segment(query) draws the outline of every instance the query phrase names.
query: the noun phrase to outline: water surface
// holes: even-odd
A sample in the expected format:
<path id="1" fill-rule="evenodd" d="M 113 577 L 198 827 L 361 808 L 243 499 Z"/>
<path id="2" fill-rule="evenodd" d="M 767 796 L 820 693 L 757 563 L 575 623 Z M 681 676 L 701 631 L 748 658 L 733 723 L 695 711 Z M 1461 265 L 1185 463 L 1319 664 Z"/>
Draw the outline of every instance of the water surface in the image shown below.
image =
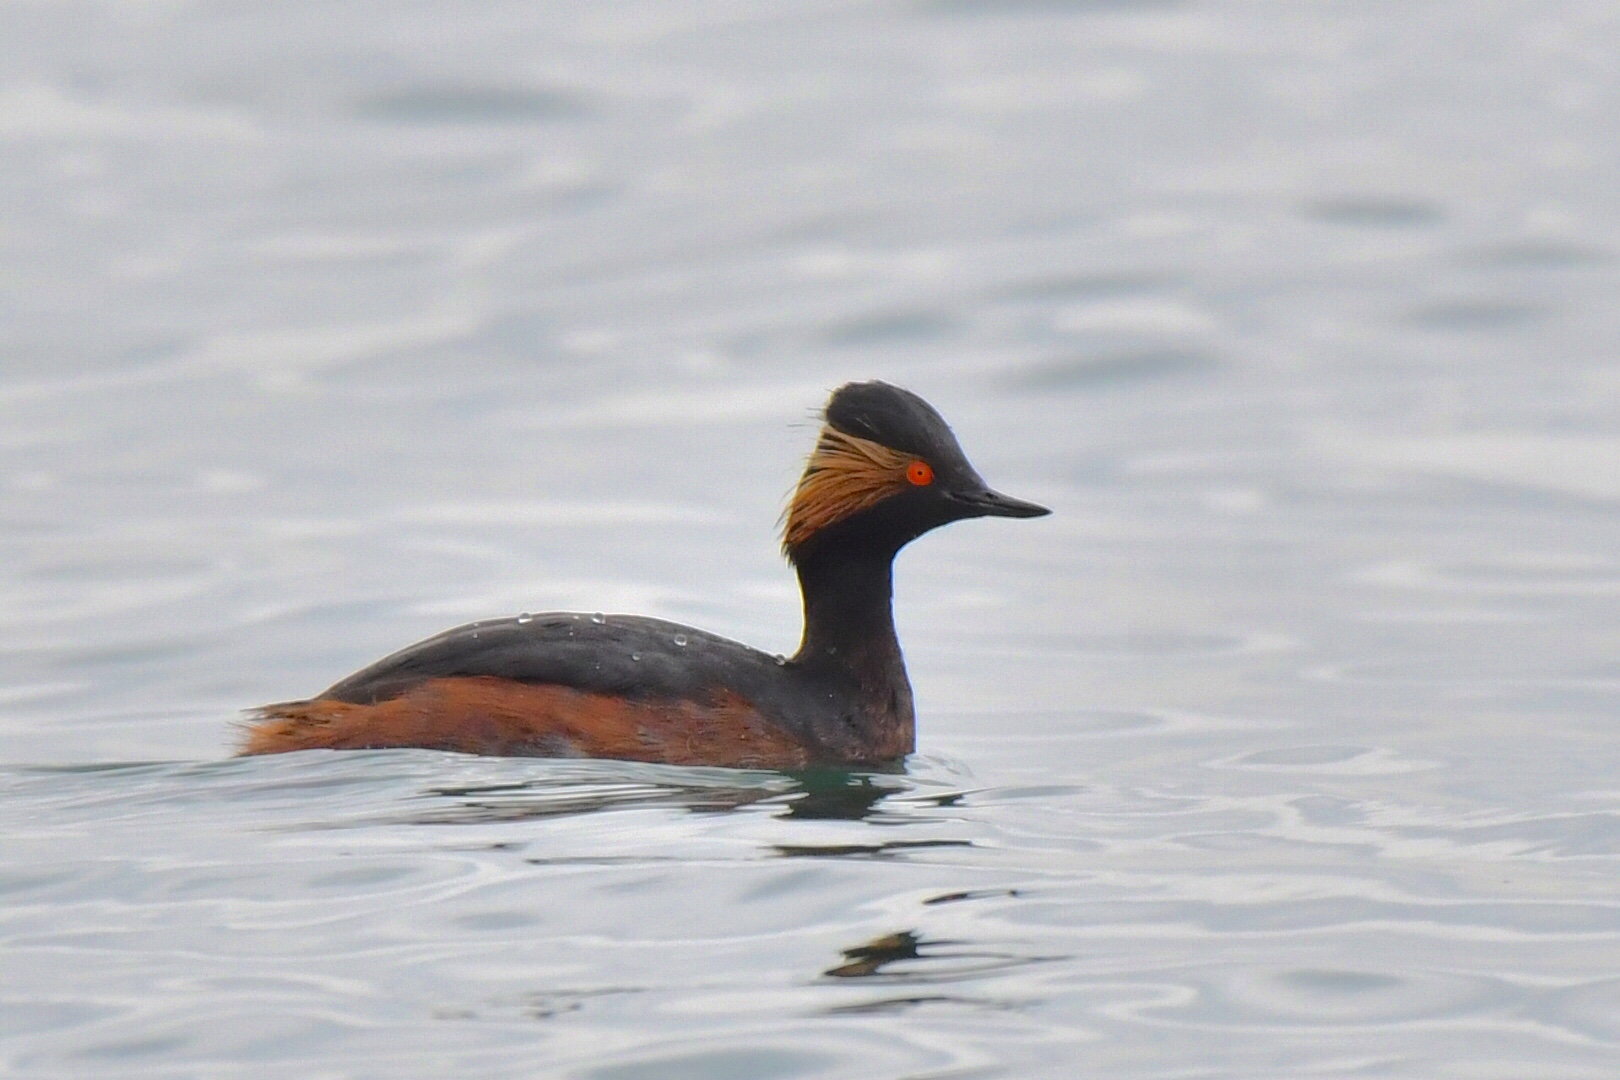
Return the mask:
<path id="1" fill-rule="evenodd" d="M 1620 406 L 1614 17 L 1602 3 L 805 2 L 724 11 L 703 3 L 249 5 L 223 2 L 9 4 L 0 17 L 0 847 L 0 1063 L 17 1076 L 668 1077 L 1611 1077 L 1620 1051 L 1620 759 L 1612 729 L 1620 696 Z M 310 693 L 387 651 L 464 619 L 527 610 L 635 611 L 698 624 L 775 652 L 795 647 L 798 601 L 772 529 L 828 388 L 866 376 L 904 383 L 938 404 L 993 484 L 1056 509 L 1040 522 L 968 522 L 923 539 L 898 562 L 898 616 L 920 711 L 920 751 L 901 775 L 751 773 L 392 752 L 230 759 L 240 709 Z"/>

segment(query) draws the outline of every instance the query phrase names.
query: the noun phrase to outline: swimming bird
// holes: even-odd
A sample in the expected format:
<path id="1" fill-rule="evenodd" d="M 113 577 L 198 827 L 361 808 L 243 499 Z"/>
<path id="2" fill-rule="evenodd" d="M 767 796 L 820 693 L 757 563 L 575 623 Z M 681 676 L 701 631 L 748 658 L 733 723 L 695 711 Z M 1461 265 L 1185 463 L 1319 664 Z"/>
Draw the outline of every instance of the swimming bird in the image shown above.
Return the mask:
<path id="1" fill-rule="evenodd" d="M 787 769 L 823 764 L 850 767 L 890 767 L 915 749 L 913 697 L 892 617 L 892 563 L 900 548 L 927 531 L 956 520 L 988 516 L 1028 518 L 1050 513 L 1042 506 L 1001 495 L 981 480 L 941 415 L 922 398 L 897 386 L 871 381 L 846 384 L 833 392 L 822 413 L 823 427 L 783 517 L 782 548 L 800 580 L 804 617 L 802 644 L 792 658 L 773 656 L 720 636 L 659 619 L 628 615 L 549 613 L 481 621 L 455 628 L 401 650 L 337 682 L 313 699 L 264 706 L 253 712 L 240 753 L 252 755 L 308 749 L 415 747 L 489 755 L 605 758 L 687 765 Z"/>

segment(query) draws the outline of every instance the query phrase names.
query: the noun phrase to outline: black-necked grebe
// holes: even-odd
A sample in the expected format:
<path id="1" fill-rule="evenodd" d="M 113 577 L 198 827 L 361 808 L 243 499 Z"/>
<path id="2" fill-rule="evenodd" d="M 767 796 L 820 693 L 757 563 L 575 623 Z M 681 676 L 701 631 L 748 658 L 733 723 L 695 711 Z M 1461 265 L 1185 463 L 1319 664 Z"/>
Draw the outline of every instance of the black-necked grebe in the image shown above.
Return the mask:
<path id="1" fill-rule="evenodd" d="M 919 396 L 875 380 L 848 384 L 833 393 L 824 411 L 824 426 L 784 517 L 783 550 L 798 572 L 804 607 L 803 643 L 792 658 L 780 658 L 693 628 L 641 616 L 553 613 L 477 622 L 441 633 L 358 671 L 311 700 L 264 706 L 253 715 L 242 753 L 259 754 L 308 749 L 417 747 L 488 755 L 586 757 L 729 767 L 795 768 L 814 764 L 884 767 L 914 750 L 913 700 L 892 618 L 892 561 L 902 546 L 929 530 L 955 520 L 984 516 L 1037 517 L 1049 510 L 993 492 L 968 462 L 944 419 Z"/>

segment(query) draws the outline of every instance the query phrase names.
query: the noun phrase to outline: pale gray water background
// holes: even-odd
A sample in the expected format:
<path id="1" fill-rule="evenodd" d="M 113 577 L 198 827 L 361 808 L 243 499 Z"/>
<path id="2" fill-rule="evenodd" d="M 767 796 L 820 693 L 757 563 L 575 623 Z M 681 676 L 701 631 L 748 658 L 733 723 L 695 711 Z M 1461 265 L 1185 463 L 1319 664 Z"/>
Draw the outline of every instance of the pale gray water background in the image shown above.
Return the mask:
<path id="1" fill-rule="evenodd" d="M 1620 1077 L 1620 386 L 1618 9 L 1595 2 L 1091 2 L 253 4 L 247 2 L 0 5 L 0 1068 L 16 1076 L 771 1078 L 824 1077 Z M 395 647 L 470 617 L 555 608 L 651 612 L 789 652 L 799 613 L 771 526 L 814 432 L 810 413 L 841 379 L 878 375 L 939 404 L 991 482 L 1057 510 L 1041 522 L 968 522 L 924 539 L 898 563 L 899 618 L 920 708 L 920 754 L 901 777 L 809 777 L 396 752 L 229 760 L 241 708 L 310 693 Z"/>

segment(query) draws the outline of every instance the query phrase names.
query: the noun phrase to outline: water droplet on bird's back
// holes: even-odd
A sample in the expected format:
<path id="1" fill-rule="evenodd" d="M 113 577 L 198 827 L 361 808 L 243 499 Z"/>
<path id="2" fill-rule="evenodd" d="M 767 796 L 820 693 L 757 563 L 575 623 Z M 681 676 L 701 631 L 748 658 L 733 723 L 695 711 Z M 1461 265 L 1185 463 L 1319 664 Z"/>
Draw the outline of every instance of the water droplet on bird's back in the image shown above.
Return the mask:
<path id="1" fill-rule="evenodd" d="M 602 612 L 597 612 L 590 615 L 590 620 L 592 623 L 600 625 L 606 623 L 606 617 Z"/>
<path id="2" fill-rule="evenodd" d="M 688 639 L 686 635 L 682 633 L 675 633 L 672 638 L 673 644 L 679 647 L 685 647 L 688 643 Z"/>
<path id="3" fill-rule="evenodd" d="M 787 658 L 782 654 L 776 654 L 773 658 L 776 665 L 779 666 L 785 666 L 787 662 Z"/>
<path id="4" fill-rule="evenodd" d="M 530 612 L 521 612 L 516 618 L 516 622 L 519 624 L 526 624 L 532 621 L 534 617 Z"/>
<path id="5" fill-rule="evenodd" d="M 641 658 L 641 654 L 638 652 L 632 652 L 630 655 L 630 659 L 634 662 L 639 662 Z"/>

